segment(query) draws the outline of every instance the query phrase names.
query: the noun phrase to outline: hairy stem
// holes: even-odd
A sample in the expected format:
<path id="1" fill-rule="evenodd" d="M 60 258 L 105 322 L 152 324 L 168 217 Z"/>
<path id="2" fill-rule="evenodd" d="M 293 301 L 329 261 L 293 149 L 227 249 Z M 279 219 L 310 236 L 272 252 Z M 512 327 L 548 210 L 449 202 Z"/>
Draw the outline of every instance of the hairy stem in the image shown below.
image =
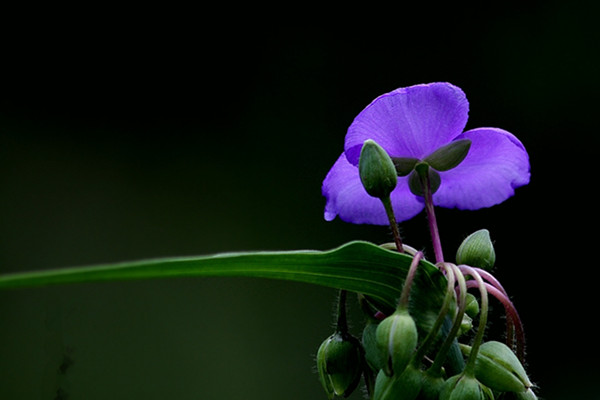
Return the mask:
<path id="1" fill-rule="evenodd" d="M 339 292 L 337 312 L 337 325 L 336 327 L 338 332 L 342 334 L 348 334 L 348 328 L 346 310 L 346 306 L 347 290 L 340 290 Z"/>
<path id="2" fill-rule="evenodd" d="M 403 287 L 398 303 L 398 309 L 408 310 L 409 302 L 410 292 L 419 263 L 423 257 L 423 253 L 418 251 L 411 262 Z"/>
<path id="3" fill-rule="evenodd" d="M 488 294 L 486 286 L 478 272 L 472 268 L 467 266 L 462 266 L 462 270 L 470 275 L 475 279 L 477 287 L 479 288 L 481 299 L 481 308 L 477 332 L 473 343 L 471 349 L 464 372 L 468 376 L 474 376 L 475 364 L 480 345 L 482 344 L 486 326 L 487 325 L 488 309 Z"/>
<path id="4" fill-rule="evenodd" d="M 452 267 L 460 289 L 459 293 L 458 310 L 451 329 L 441 346 L 435 358 L 432 366 L 430 367 L 429 372 L 432 376 L 441 376 L 442 371 L 442 367 L 446 359 L 449 350 L 456 337 L 461 325 L 464 316 L 466 305 L 466 299 L 467 289 L 465 280 L 463 274 L 455 265 L 450 265 Z"/>
<path id="5" fill-rule="evenodd" d="M 388 195 L 386 198 L 382 198 L 381 200 L 384 206 L 389 222 L 393 235 L 397 250 L 401 253 L 404 253 L 403 243 L 399 232 L 390 197 Z"/>
<path id="6" fill-rule="evenodd" d="M 503 304 L 507 318 L 507 329 L 508 333 L 507 338 L 507 345 L 512 348 L 513 346 L 512 328 L 514 328 L 516 336 L 516 352 L 517 356 L 521 362 L 524 362 L 525 344 L 525 338 L 523 326 L 518 313 L 512 302 L 508 298 L 508 297 L 494 286 L 487 283 L 485 283 L 487 291 Z M 466 283 L 468 287 L 474 287 L 478 285 L 476 282 L 470 281 Z"/>
<path id="7" fill-rule="evenodd" d="M 434 342 L 447 314 L 451 303 L 455 296 L 454 285 L 455 287 L 455 275 L 452 267 L 448 264 L 445 263 L 440 265 L 445 271 L 447 282 L 447 290 L 439 313 L 430 331 L 413 357 L 413 362 L 418 365 Z"/>
<path id="8" fill-rule="evenodd" d="M 485 285 L 490 293 L 504 305 L 507 321 L 507 336 L 506 341 L 508 346 L 512 348 L 514 340 L 513 333 L 516 334 L 516 353 L 521 362 L 524 362 L 525 350 L 525 336 L 522 322 L 516 308 L 509 298 L 507 293 L 498 280 L 493 275 L 486 271 L 478 268 L 470 267 L 479 273 L 483 279 L 490 283 Z M 466 267 L 461 265 L 459 268 Z"/>

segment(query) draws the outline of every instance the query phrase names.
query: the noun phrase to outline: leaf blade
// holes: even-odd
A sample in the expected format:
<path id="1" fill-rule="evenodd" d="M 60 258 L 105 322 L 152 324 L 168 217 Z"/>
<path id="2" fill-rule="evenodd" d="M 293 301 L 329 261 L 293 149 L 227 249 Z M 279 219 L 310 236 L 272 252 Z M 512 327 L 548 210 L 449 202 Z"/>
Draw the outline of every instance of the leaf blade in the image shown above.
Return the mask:
<path id="1" fill-rule="evenodd" d="M 229 253 L 208 256 L 168 258 L 92 266 L 66 268 L 50 270 L 0 275 L 0 289 L 34 287 L 53 285 L 92 282 L 183 277 L 222 277 L 231 276 L 264 278 L 288 280 L 313 284 L 362 293 L 393 307 L 398 297 L 412 257 L 387 250 L 368 242 L 354 241 L 328 251 L 305 250 L 297 251 Z M 428 297 L 422 301 L 430 308 L 437 302 L 432 294 L 439 294 L 439 288 L 444 289 L 443 277 L 432 263 L 423 261 L 414 284 L 423 287 L 415 291 L 418 297 Z"/>

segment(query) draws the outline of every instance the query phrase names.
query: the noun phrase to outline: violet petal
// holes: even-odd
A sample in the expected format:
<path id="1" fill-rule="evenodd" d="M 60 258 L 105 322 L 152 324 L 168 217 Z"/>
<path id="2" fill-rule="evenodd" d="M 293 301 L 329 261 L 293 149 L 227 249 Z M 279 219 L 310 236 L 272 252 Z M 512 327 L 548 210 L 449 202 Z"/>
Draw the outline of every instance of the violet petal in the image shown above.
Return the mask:
<path id="1" fill-rule="evenodd" d="M 528 184 L 530 177 L 530 167 L 528 154 L 520 141 L 513 134 L 498 128 L 477 128 L 463 133 L 455 139 L 470 139 L 472 143 L 468 154 L 461 164 L 455 168 L 445 172 L 440 172 L 442 182 L 440 187 L 433 197 L 434 204 L 442 207 L 466 210 L 474 210 L 499 204 L 513 195 L 515 188 Z"/>
<path id="2" fill-rule="evenodd" d="M 423 158 L 455 138 L 462 132 L 467 122 L 469 105 L 465 95 L 461 89 L 448 83 L 439 83 L 424 84 L 401 88 L 378 97 L 355 118 L 348 130 L 345 141 L 345 153 L 350 163 L 357 166 L 362 144 L 368 139 L 373 139 L 393 157 L 410 157 Z"/>
<path id="3" fill-rule="evenodd" d="M 337 215 L 344 221 L 357 224 L 387 225 L 389 222 L 384 207 L 379 199 L 368 195 L 361 183 L 358 168 L 348 162 L 343 152 L 327 175 L 322 186 L 322 193 L 327 199 L 324 216 L 326 221 L 332 221 Z M 407 220 L 418 214 L 424 207 L 422 202 L 408 190 L 407 177 L 399 177 L 397 187 L 390 195 L 397 222 Z"/>

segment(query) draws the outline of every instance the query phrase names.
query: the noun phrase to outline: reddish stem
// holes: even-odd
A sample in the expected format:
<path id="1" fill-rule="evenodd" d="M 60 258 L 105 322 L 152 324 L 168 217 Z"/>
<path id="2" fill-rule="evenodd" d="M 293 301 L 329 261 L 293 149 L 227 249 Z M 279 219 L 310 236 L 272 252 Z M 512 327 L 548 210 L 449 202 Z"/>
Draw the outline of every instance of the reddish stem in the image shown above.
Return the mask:
<path id="1" fill-rule="evenodd" d="M 514 305 L 506 295 L 506 294 L 489 283 L 484 283 L 488 292 L 501 302 L 504 306 L 507 317 L 507 330 L 508 328 L 509 320 L 516 331 L 517 341 L 517 356 L 521 362 L 524 362 L 525 337 L 523 327 L 518 313 Z M 468 288 L 478 287 L 477 281 L 470 280 L 466 282 Z M 512 333 L 507 338 L 507 344 L 512 347 Z"/>

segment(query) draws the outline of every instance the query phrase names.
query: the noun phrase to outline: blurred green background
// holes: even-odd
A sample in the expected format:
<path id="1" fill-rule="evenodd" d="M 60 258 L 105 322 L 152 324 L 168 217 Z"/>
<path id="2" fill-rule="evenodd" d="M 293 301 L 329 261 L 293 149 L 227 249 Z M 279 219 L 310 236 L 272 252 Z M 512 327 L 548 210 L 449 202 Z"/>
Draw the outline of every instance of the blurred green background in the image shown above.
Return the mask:
<path id="1" fill-rule="evenodd" d="M 350 240 L 390 241 L 389 229 L 323 221 L 322 180 L 342 150 L 345 131 L 354 118 L 374 97 L 402 86 L 446 80 L 463 88 L 471 104 L 468 128 L 497 125 L 522 139 L 531 156 L 532 182 L 500 206 L 473 212 L 437 211 L 446 258 L 451 258 L 460 241 L 473 230 L 488 228 L 497 245 L 497 274 L 520 311 L 528 337 L 529 373 L 547 399 L 596 399 L 594 380 L 598 375 L 596 338 L 591 325 L 597 314 L 595 250 L 597 217 L 593 158 L 597 158 L 598 54 L 597 8 L 583 2 L 533 2 L 492 6 L 366 6 L 345 17 L 306 5 L 240 9 L 231 5 L 206 9 L 142 8 L 36 9 L 4 16 L 0 86 L 0 273 L 150 258 L 247 250 L 328 249 Z M 0 292 L 0 399 L 325 399 L 315 373 L 313 356 L 322 340 L 332 332 L 335 291 L 309 285 L 254 279 L 215 278 L 92 284 Z M 406 243 L 429 250 L 424 214 L 401 225 Z M 361 320 L 352 301 L 353 333 L 359 335 Z M 500 312 L 491 330 L 503 331 Z"/>

